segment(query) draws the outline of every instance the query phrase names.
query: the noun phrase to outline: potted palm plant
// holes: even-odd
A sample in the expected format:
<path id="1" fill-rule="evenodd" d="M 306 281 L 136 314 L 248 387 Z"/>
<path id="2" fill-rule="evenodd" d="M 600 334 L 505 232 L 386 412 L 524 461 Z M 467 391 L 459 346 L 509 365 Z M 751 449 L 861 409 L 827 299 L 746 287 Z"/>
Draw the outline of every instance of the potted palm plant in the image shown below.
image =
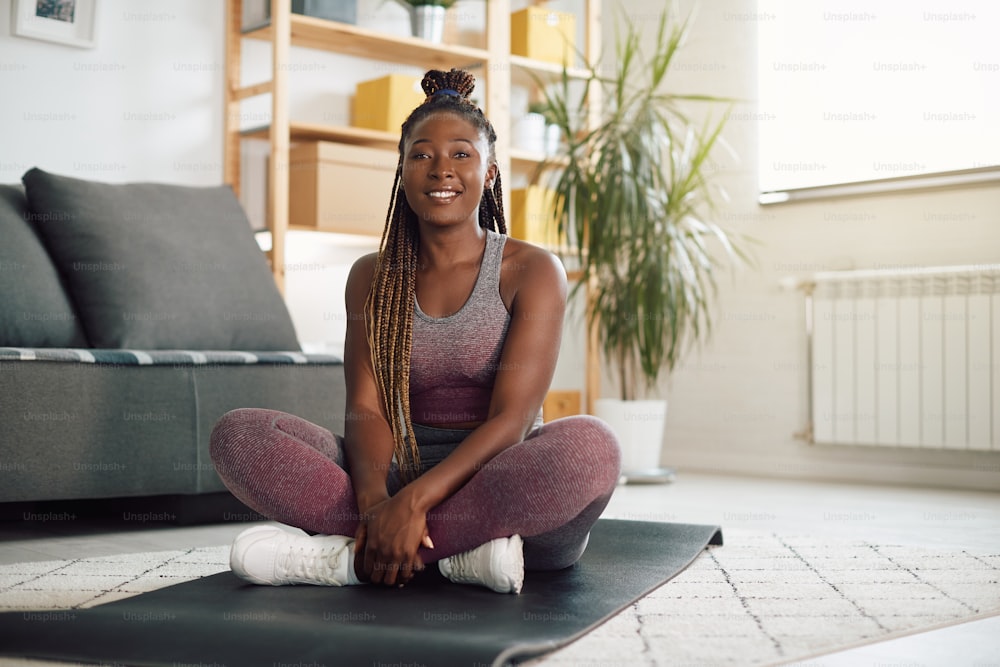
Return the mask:
<path id="1" fill-rule="evenodd" d="M 555 218 L 560 238 L 568 239 L 570 260 L 581 269 L 573 291 L 587 291 L 585 319 L 589 330 L 598 340 L 603 359 L 618 379 L 619 398 L 594 401 L 594 411 L 617 430 L 623 445 L 623 472 L 628 479 L 667 477 L 659 469 L 666 401 L 636 398 L 655 395 L 662 374 L 671 372 L 688 349 L 710 332 L 712 299 L 715 293 L 717 268 L 744 257 L 733 234 L 709 219 L 718 193 L 710 181 L 710 153 L 724 145 L 720 137 L 726 119 L 697 123 L 684 110 L 695 103 L 724 104 L 724 98 L 668 92 L 666 79 L 689 26 L 689 19 L 675 22 L 667 9 L 660 17 L 648 57 L 644 55 L 639 27 L 627 20 L 616 41 L 614 66 L 602 75 L 597 63 L 586 63 L 590 74 L 586 81 L 572 80 L 564 69 L 560 80 L 544 89 L 545 116 L 559 126 L 564 139 L 561 154 L 546 166 L 555 195 Z"/>

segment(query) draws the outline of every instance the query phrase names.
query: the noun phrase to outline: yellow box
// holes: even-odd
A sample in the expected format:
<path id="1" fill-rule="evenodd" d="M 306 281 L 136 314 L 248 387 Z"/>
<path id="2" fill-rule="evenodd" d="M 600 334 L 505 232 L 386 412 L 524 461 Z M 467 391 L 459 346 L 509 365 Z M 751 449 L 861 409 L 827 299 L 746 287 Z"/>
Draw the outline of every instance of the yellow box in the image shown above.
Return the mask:
<path id="1" fill-rule="evenodd" d="M 529 7 L 511 14 L 511 53 L 530 58 L 570 66 L 575 62 L 575 40 L 576 32 L 575 17 L 572 13 L 554 11 L 541 7 Z"/>
<path id="2" fill-rule="evenodd" d="M 352 126 L 398 133 L 402 124 L 412 111 L 426 99 L 420 85 L 421 78 L 398 74 L 391 74 L 381 78 L 359 83 L 356 88 L 352 110 Z"/>
<path id="3" fill-rule="evenodd" d="M 328 142 L 309 142 L 296 145 L 290 149 L 289 225 L 333 232 L 380 236 L 383 230 L 398 159 L 397 151 Z"/>
<path id="4" fill-rule="evenodd" d="M 554 215 L 555 195 L 554 191 L 537 185 L 532 185 L 527 188 L 511 190 L 510 233 L 512 237 L 541 245 L 557 245 L 560 237 L 557 232 L 557 222 Z"/>

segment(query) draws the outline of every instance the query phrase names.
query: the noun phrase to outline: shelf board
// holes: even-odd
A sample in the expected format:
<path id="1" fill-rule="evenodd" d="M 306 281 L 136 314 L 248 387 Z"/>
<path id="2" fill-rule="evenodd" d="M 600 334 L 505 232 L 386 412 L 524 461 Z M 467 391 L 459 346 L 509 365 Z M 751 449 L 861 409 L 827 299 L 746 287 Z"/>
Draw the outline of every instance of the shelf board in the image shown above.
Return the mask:
<path id="1" fill-rule="evenodd" d="M 531 59 L 526 57 L 513 54 L 509 56 L 511 66 L 516 70 L 536 75 L 540 80 L 554 82 L 561 78 L 563 71 L 563 65 L 555 63 Z M 565 69 L 570 79 L 585 80 L 590 77 L 590 70 L 577 67 L 570 67 Z"/>
<path id="2" fill-rule="evenodd" d="M 346 126 L 338 126 L 292 121 L 290 125 L 290 142 L 309 141 L 324 141 L 380 148 L 390 150 L 397 150 L 399 139 L 399 134 L 376 130 Z M 547 161 L 546 154 L 512 148 L 509 153 L 512 162 L 526 167 L 540 166 Z M 241 135 L 246 138 L 266 140 L 269 138 L 269 125 L 242 130 Z M 548 158 L 548 166 L 552 167 L 558 164 L 566 164 L 566 159 Z"/>
<path id="3" fill-rule="evenodd" d="M 509 154 L 512 162 L 519 163 L 525 165 L 536 165 L 540 166 L 547 161 L 549 168 L 558 165 L 564 165 L 568 163 L 568 159 L 561 157 L 552 157 L 542 153 L 524 150 L 516 148 L 511 148 Z"/>
<path id="4" fill-rule="evenodd" d="M 529 151 L 512 147 L 509 152 L 510 157 L 512 161 L 517 162 L 531 164 L 540 164 L 546 159 L 546 155 L 543 153 Z"/>
<path id="5" fill-rule="evenodd" d="M 452 67 L 471 68 L 484 65 L 490 58 L 489 51 L 459 45 L 439 44 L 415 37 L 391 35 L 345 23 L 301 15 L 292 13 L 291 18 L 291 45 L 310 48 L 360 57 L 416 66 L 428 69 L 448 69 Z M 267 26 L 243 33 L 243 37 L 271 41 L 272 25 Z"/>
<path id="6" fill-rule="evenodd" d="M 366 146 L 395 150 L 398 146 L 399 134 L 376 130 L 346 126 L 336 126 L 292 121 L 290 125 L 290 141 L 325 141 Z M 269 126 L 263 126 L 244 130 L 240 133 L 246 138 L 269 139 Z"/>

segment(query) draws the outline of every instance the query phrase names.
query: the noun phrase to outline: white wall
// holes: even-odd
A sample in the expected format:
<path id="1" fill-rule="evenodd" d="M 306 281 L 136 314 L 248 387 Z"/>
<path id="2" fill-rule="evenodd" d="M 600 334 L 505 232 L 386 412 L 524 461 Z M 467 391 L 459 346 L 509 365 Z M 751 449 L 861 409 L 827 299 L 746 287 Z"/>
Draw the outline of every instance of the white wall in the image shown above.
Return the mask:
<path id="1" fill-rule="evenodd" d="M 12 35 L 10 1 L 0 7 L 0 86 L 5 101 L 0 106 L 0 182 L 17 182 L 25 171 L 34 166 L 61 174 L 112 182 L 151 180 L 184 184 L 217 184 L 221 182 L 222 132 L 223 3 L 215 1 L 177 0 L 167 3 L 150 0 L 103 0 L 97 3 L 96 48 L 84 49 Z"/>
<path id="2" fill-rule="evenodd" d="M 757 267 L 721 276 L 715 335 L 661 386 L 669 402 L 663 461 L 684 470 L 704 470 L 772 475 L 1000 489 L 1000 455 L 896 449 L 817 447 L 793 437 L 807 421 L 806 343 L 802 295 L 779 288 L 780 279 L 825 270 L 992 263 L 1000 260 L 1000 189 L 997 185 L 840 199 L 765 207 L 757 205 L 756 172 L 757 159 L 755 85 L 755 24 L 760 20 L 754 0 L 715 0 L 701 3 L 693 31 L 675 70 L 676 89 L 734 96 L 747 101 L 736 108 L 725 133 L 740 159 L 718 156 L 718 177 L 731 199 L 719 216 L 723 222 L 755 239 Z M 629 13 L 649 16 L 648 2 L 625 0 L 621 3 Z M 681 11 L 688 11 L 693 3 L 684 0 Z M 614 13 L 609 3 L 605 26 Z"/>

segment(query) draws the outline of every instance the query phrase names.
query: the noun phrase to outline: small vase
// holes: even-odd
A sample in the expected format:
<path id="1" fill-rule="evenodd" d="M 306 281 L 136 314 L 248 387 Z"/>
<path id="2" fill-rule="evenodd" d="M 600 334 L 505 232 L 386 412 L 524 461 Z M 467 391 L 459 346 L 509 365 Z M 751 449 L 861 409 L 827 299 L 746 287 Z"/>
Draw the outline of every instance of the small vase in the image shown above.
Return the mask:
<path id="1" fill-rule="evenodd" d="M 446 8 L 438 5 L 417 5 L 410 8 L 412 35 L 435 43 L 441 43 L 443 38 Z"/>

